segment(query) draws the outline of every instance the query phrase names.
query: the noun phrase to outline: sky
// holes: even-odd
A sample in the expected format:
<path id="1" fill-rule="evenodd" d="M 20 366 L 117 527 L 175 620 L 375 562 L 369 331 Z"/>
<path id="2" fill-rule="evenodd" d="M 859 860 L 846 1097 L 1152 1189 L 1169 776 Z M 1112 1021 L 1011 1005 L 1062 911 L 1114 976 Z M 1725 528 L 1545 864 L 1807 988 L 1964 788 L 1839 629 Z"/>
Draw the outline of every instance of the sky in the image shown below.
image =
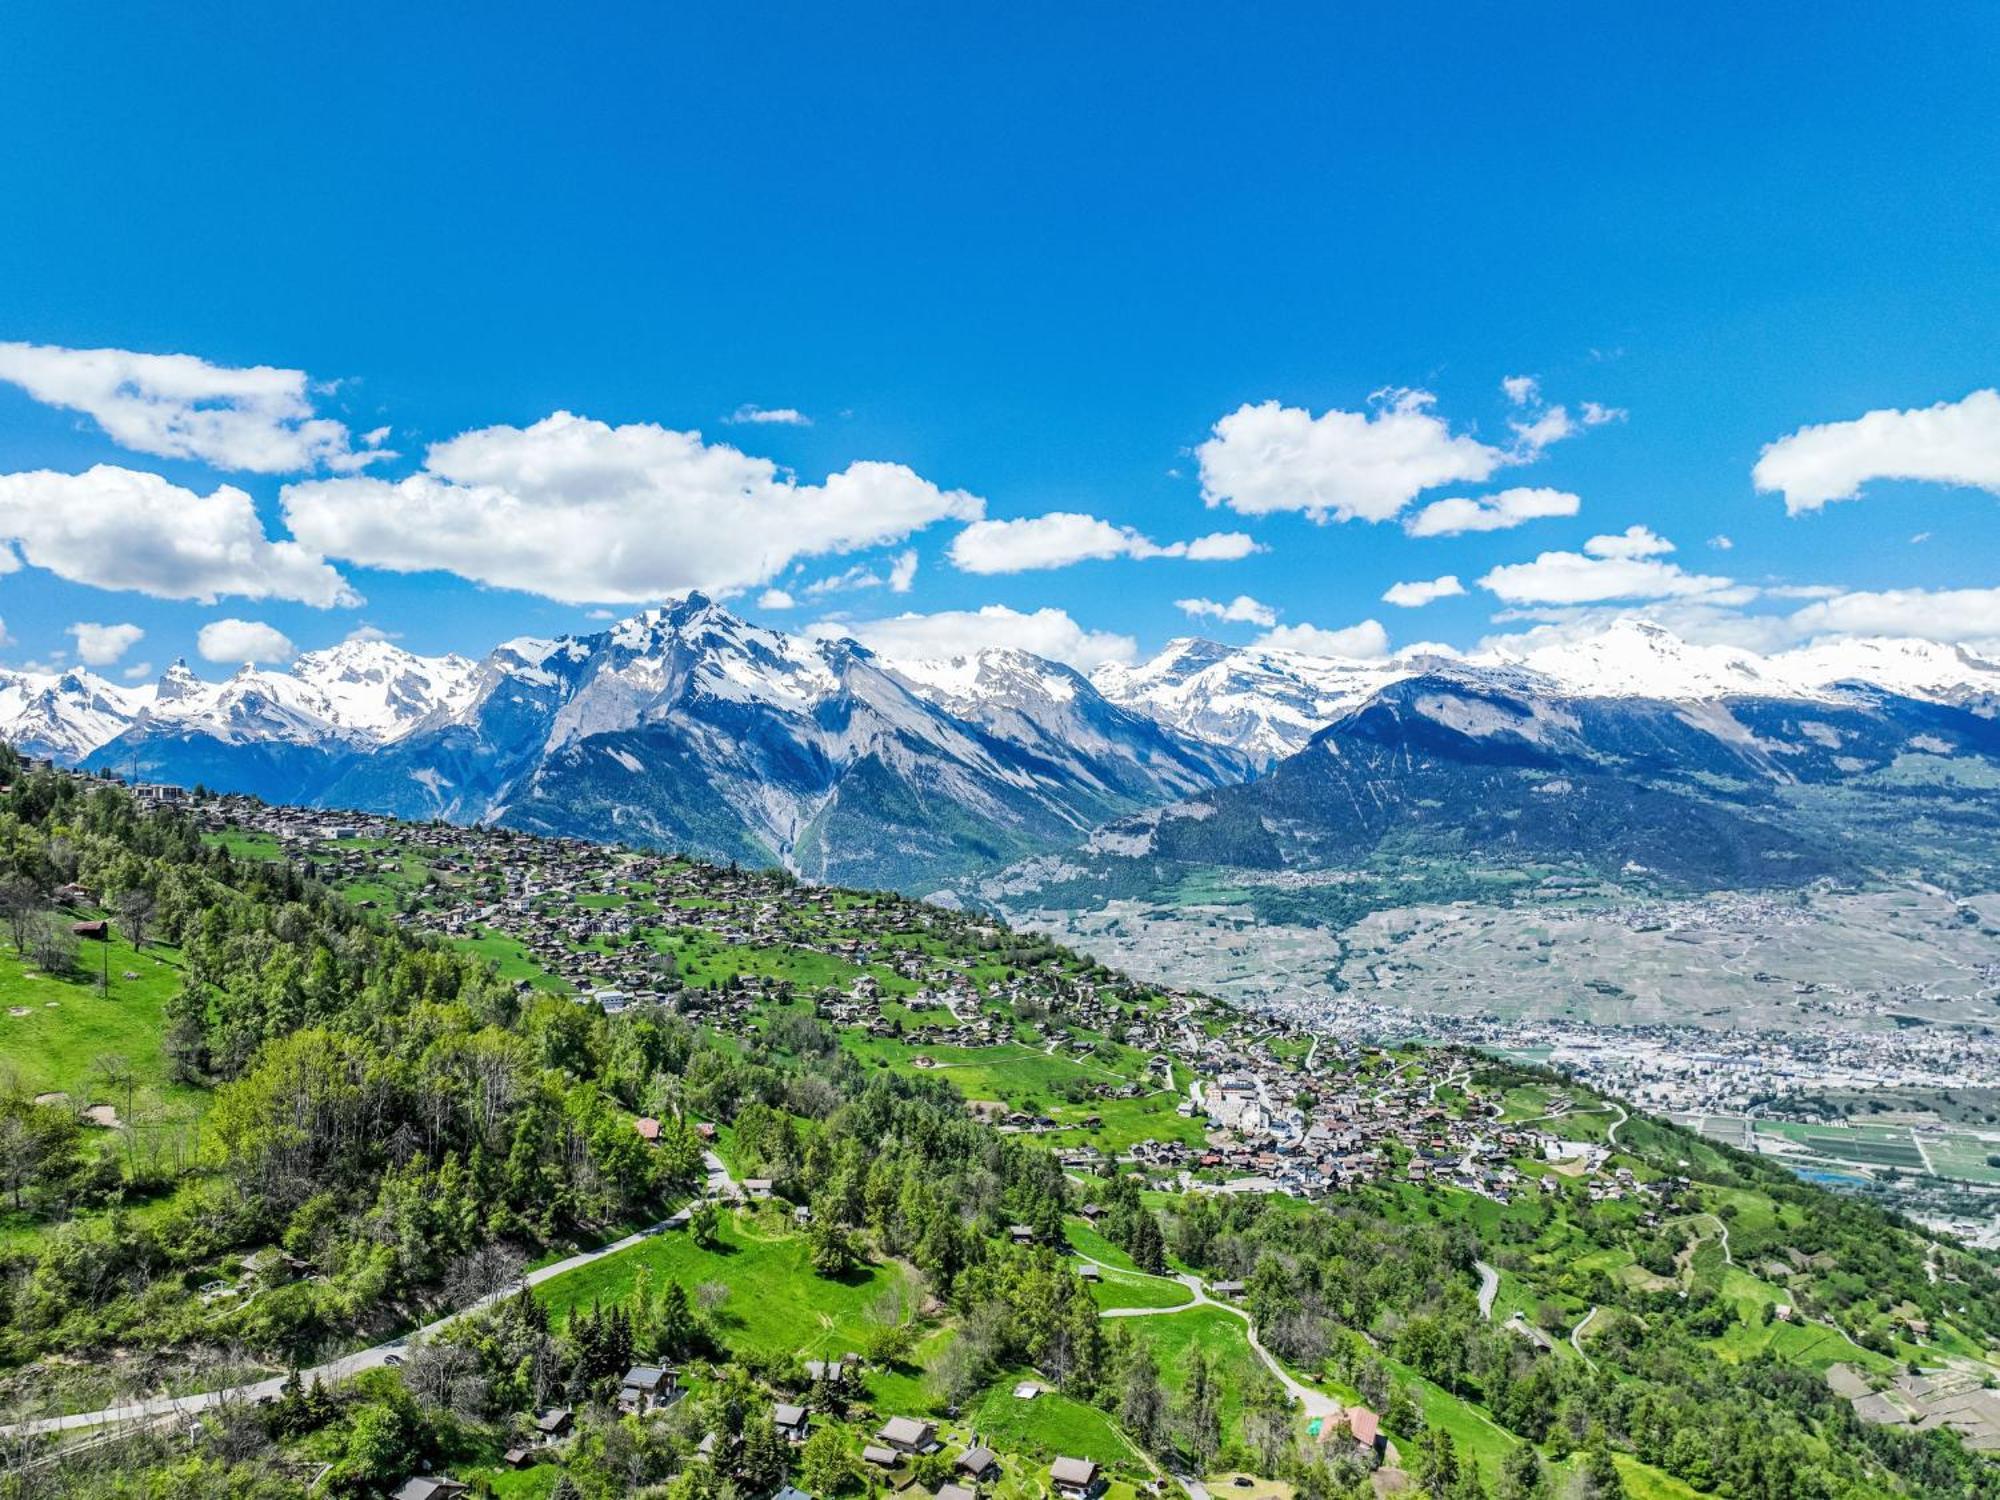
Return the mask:
<path id="1" fill-rule="evenodd" d="M 1358 656 L 1578 632 L 1639 612 L 1700 638 L 1771 650 L 1827 634 L 1914 634 L 1992 649 L 2000 633 L 2000 11 L 1986 4 L 1919 7 L 779 6 L 10 7 L 0 29 L 0 663 L 142 681 L 183 655 L 209 675 L 370 634 L 428 654 L 580 630 L 697 586 L 764 624 L 849 634 L 902 655 L 1018 644 L 1083 666 L 1146 655 L 1179 634 Z"/>

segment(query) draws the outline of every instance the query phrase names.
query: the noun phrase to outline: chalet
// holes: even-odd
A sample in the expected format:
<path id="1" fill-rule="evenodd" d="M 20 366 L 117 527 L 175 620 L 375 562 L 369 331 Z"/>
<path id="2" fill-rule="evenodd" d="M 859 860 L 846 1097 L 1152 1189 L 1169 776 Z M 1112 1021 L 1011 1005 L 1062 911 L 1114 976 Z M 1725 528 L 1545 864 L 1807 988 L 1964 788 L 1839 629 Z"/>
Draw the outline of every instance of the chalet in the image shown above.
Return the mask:
<path id="1" fill-rule="evenodd" d="M 1079 1458 L 1059 1457 L 1052 1464 L 1049 1471 L 1052 1488 L 1065 1500 L 1092 1500 L 1101 1487 L 1099 1466 L 1095 1461 Z"/>
<path id="2" fill-rule="evenodd" d="M 573 1428 L 573 1411 L 566 1407 L 549 1407 L 537 1413 L 534 1420 L 535 1428 L 543 1441 L 552 1441 L 568 1436 Z"/>
<path id="3" fill-rule="evenodd" d="M 773 1408 L 773 1424 L 780 1436 L 793 1444 L 803 1444 L 809 1435 L 810 1415 L 804 1406 L 790 1403 L 780 1403 Z"/>
<path id="4" fill-rule="evenodd" d="M 1013 1243 L 1022 1246 L 1032 1246 L 1036 1240 L 1035 1232 L 1031 1226 L 1020 1224 L 1016 1224 L 1009 1227 L 1008 1233 Z"/>
<path id="5" fill-rule="evenodd" d="M 623 1411 L 639 1414 L 670 1404 L 678 1394 L 676 1373 L 672 1369 L 648 1365 L 639 1365 L 629 1369 L 621 1381 L 618 1399 L 619 1408 Z"/>
<path id="6" fill-rule="evenodd" d="M 470 1486 L 445 1476 L 412 1476 L 393 1492 L 391 1500 L 455 1500 L 470 1493 Z"/>
<path id="7" fill-rule="evenodd" d="M 518 1470 L 530 1467 L 535 1463 L 538 1456 L 537 1449 L 517 1445 L 509 1448 L 502 1454 L 502 1461 L 510 1468 Z"/>
<path id="8" fill-rule="evenodd" d="M 976 1492 L 972 1489 L 956 1483 L 945 1483 L 939 1487 L 934 1500 L 977 1500 Z"/>
<path id="9" fill-rule="evenodd" d="M 975 1445 L 959 1455 L 954 1464 L 955 1469 L 977 1483 L 996 1476 L 998 1471 L 998 1456 L 991 1448 L 981 1445 Z"/>
<path id="10" fill-rule="evenodd" d="M 919 1454 L 934 1451 L 937 1446 L 935 1425 L 930 1422 L 908 1417 L 891 1417 L 875 1435 L 880 1442 L 902 1454 Z"/>
<path id="11" fill-rule="evenodd" d="M 773 1183 L 771 1179 L 761 1178 L 745 1179 L 742 1185 L 745 1193 L 753 1201 L 764 1201 L 773 1197 Z"/>
<path id="12" fill-rule="evenodd" d="M 864 1462 L 883 1468 L 894 1468 L 901 1460 L 902 1455 L 896 1450 L 879 1444 L 870 1443 L 863 1446 L 861 1455 Z"/>
<path id="13" fill-rule="evenodd" d="M 1381 1431 L 1379 1415 L 1367 1406 L 1349 1407 L 1346 1414 L 1348 1431 L 1357 1445 L 1380 1456 L 1386 1452 L 1387 1444 L 1386 1436 Z"/>

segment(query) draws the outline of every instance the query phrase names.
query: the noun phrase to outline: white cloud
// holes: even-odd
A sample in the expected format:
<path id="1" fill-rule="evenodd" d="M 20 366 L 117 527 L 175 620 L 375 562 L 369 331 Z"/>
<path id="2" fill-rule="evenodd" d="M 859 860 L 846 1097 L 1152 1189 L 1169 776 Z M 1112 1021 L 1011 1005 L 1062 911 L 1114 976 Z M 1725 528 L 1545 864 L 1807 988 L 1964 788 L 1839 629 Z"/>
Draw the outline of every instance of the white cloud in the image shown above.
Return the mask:
<path id="1" fill-rule="evenodd" d="M 238 665 L 262 662 L 280 662 L 289 660 L 297 654 L 293 643 L 277 629 L 265 623 L 226 617 L 204 625 L 198 633 L 197 648 L 203 658 L 212 662 Z"/>
<path id="2" fill-rule="evenodd" d="M 149 661 L 142 661 L 125 666 L 121 671 L 121 676 L 128 681 L 141 681 L 153 675 L 153 664 Z"/>
<path id="3" fill-rule="evenodd" d="M 889 573 L 888 584 L 891 592 L 900 594 L 909 592 L 919 567 L 919 558 L 915 549 L 907 549 L 894 559 Z"/>
<path id="4" fill-rule="evenodd" d="M 860 461 L 814 485 L 801 484 L 770 461 L 651 423 L 618 426 L 559 412 L 526 428 L 499 426 L 471 431 L 429 449 L 423 471 L 395 484 L 365 477 L 287 485 L 281 503 L 295 535 L 325 554 L 400 572 L 445 571 L 488 585 L 519 589 L 570 603 L 643 603 L 692 587 L 727 593 L 768 582 L 795 559 L 888 545 L 940 519 L 977 520 L 984 502 L 964 491 L 940 489 L 901 464 Z"/>
<path id="5" fill-rule="evenodd" d="M 2000 587 L 1933 590 L 1917 588 L 1848 592 L 1806 606 L 1789 616 L 1789 623 L 1800 639 L 1826 635 L 1876 635 L 1909 636 L 1948 642 L 2000 640 Z"/>
<path id="6" fill-rule="evenodd" d="M 996 574 L 1065 567 L 1083 561 L 1116 558 L 1182 558 L 1199 561 L 1239 560 L 1257 550 L 1254 540 L 1245 533 L 1213 533 L 1188 542 L 1157 544 L 1136 530 L 1081 513 L 1053 512 L 1036 517 L 977 521 L 963 529 L 952 541 L 949 554 L 956 568 L 976 574 Z"/>
<path id="7" fill-rule="evenodd" d="M 1402 607 L 1421 607 L 1439 599 L 1461 595 L 1466 592 L 1457 576 L 1448 574 L 1429 580 L 1397 582 L 1382 594 L 1382 601 Z"/>
<path id="8" fill-rule="evenodd" d="M 1587 400 L 1581 403 L 1582 423 L 1588 428 L 1626 420 L 1628 413 L 1625 409 L 1606 406 L 1597 402 Z"/>
<path id="9" fill-rule="evenodd" d="M 1501 383 L 1502 389 L 1510 403 L 1516 406 L 1526 406 L 1538 403 L 1540 398 L 1539 380 L 1536 376 L 1506 376 Z"/>
<path id="10" fill-rule="evenodd" d="M 1325 629 L 1308 624 L 1281 626 L 1263 633 L 1254 643 L 1261 647 L 1296 651 L 1307 654 L 1350 659 L 1378 659 L 1388 654 L 1389 640 L 1386 629 L 1377 621 L 1370 618 L 1348 628 Z"/>
<path id="11" fill-rule="evenodd" d="M 1661 555 L 1675 551 L 1674 544 L 1642 525 L 1634 524 L 1621 533 L 1594 536 L 1584 543 L 1584 551 L 1596 558 L 1641 558 Z"/>
<path id="12" fill-rule="evenodd" d="M 1398 390 L 1378 393 L 1369 412 L 1330 410 L 1318 415 L 1273 401 L 1246 405 L 1216 421 L 1211 437 L 1197 448 L 1204 501 L 1253 516 L 1299 510 L 1316 522 L 1391 519 L 1423 490 L 1445 483 L 1482 481 L 1517 457 L 1452 430 L 1430 410 L 1436 398 L 1424 391 Z"/>
<path id="13" fill-rule="evenodd" d="M 1576 515 L 1581 505 L 1577 495 L 1550 488 L 1516 487 L 1483 497 L 1452 497 L 1431 502 L 1415 513 L 1404 525 L 1411 536 L 1430 537 L 1511 529 L 1535 519 Z"/>
<path id="14" fill-rule="evenodd" d="M 1755 596 L 1756 590 L 1739 588 L 1728 578 L 1688 573 L 1675 564 L 1657 560 L 1657 554 L 1672 550 L 1672 544 L 1639 525 L 1622 533 L 1592 537 L 1581 552 L 1545 551 L 1530 562 L 1497 566 L 1479 579 L 1479 585 L 1512 604 L 1577 605 L 1617 599 L 1653 599 L 1710 596 L 1717 602 L 1743 602 Z"/>
<path id="15" fill-rule="evenodd" d="M 342 642 L 346 644 L 380 642 L 393 642 L 402 638 L 402 633 L 385 629 L 368 623 L 364 623 L 350 630 Z"/>
<path id="16" fill-rule="evenodd" d="M 1829 502 L 1856 498 L 1864 484 L 1877 479 L 1916 480 L 1977 487 L 2000 494 L 2000 390 L 1975 391 L 1956 403 L 1942 402 L 1925 409 L 1871 411 L 1854 420 L 1805 427 L 1766 446 L 1753 470 L 1753 481 L 1760 492 L 1782 492 L 1789 515 L 1818 509 Z"/>
<path id="17" fill-rule="evenodd" d="M 1712 549 L 1722 551 L 1732 550 L 1735 544 L 1727 534 L 1718 534 L 1709 538 L 1707 544 Z"/>
<path id="18" fill-rule="evenodd" d="M 84 350 L 0 342 L 0 379 L 21 386 L 37 401 L 90 415 L 113 441 L 128 449 L 170 458 L 198 459 L 217 468 L 265 473 L 290 473 L 319 468 L 346 472 L 395 455 L 378 447 L 388 431 L 377 428 L 357 451 L 343 422 L 315 416 L 306 372 L 268 367 L 227 368 L 184 354 L 147 354 L 115 349 Z"/>
<path id="19" fill-rule="evenodd" d="M 979 609 L 928 614 L 909 613 L 871 621 L 821 621 L 807 627 L 808 633 L 821 638 L 852 637 L 887 659 L 930 659 L 963 656 L 988 647 L 1017 648 L 1085 671 L 1111 661 L 1126 662 L 1136 657 L 1136 643 L 1132 637 L 1082 628 L 1063 610 L 1047 607 L 1028 613 L 990 604 Z"/>
<path id="20" fill-rule="evenodd" d="M 1232 623 L 1245 623 L 1265 627 L 1275 626 L 1277 619 L 1277 610 L 1247 595 L 1239 595 L 1227 603 L 1202 598 L 1188 598 L 1175 600 L 1176 607 L 1194 619 L 1211 618 Z"/>
<path id="21" fill-rule="evenodd" d="M 248 493 L 224 484 L 205 497 L 150 473 L 101 464 L 77 476 L 41 470 L 0 476 L 0 540 L 17 544 L 28 562 L 74 582 L 109 589 L 129 589 L 158 597 L 212 603 L 222 595 L 291 600 L 323 608 L 362 602 L 336 570 L 298 542 L 273 540 L 266 535 Z M 10 548 L 0 547 L 1 573 L 15 566 Z"/>
<path id="22" fill-rule="evenodd" d="M 795 408 L 765 408 L 752 403 L 742 404 L 724 420 L 731 424 L 812 426 L 811 418 Z"/>
<path id="23" fill-rule="evenodd" d="M 787 610 L 795 607 L 796 601 L 792 594 L 781 588 L 772 587 L 763 591 L 757 600 L 759 608 L 775 611 Z"/>
<path id="24" fill-rule="evenodd" d="M 116 663 L 146 634 L 142 627 L 128 623 L 108 625 L 88 622 L 77 622 L 67 627 L 67 633 L 76 639 L 78 658 L 90 666 L 106 666 Z"/>

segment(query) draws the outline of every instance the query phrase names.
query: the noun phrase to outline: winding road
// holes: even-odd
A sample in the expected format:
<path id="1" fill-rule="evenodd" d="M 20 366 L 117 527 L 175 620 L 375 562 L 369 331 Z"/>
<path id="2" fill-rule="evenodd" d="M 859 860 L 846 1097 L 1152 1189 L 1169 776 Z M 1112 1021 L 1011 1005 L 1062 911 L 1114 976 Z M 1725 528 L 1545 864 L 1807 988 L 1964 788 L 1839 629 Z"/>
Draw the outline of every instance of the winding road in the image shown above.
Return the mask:
<path id="1" fill-rule="evenodd" d="M 387 1364 L 459 1317 L 488 1307 L 525 1287 L 533 1287 L 637 1246 L 667 1230 L 669 1221 L 662 1221 L 608 1244 L 529 1271 L 512 1284 L 417 1329 L 368 1348 L 299 1371 L 300 1379 L 309 1385 L 315 1378 L 329 1384 Z M 191 1416 L 220 1405 L 279 1397 L 286 1377 L 276 1376 L 259 1381 L 206 1392 L 150 1398 L 97 1410 L 0 1426 L 0 1437 L 14 1438 L 70 1431 L 121 1422 L 150 1422 L 170 1417 Z M 743 1190 L 713 1151 L 703 1153 L 710 1197 L 729 1201 L 740 1200 Z"/>
<path id="2" fill-rule="evenodd" d="M 1496 1268 L 1482 1261 L 1476 1261 L 1475 1266 L 1481 1282 L 1478 1294 L 1478 1305 L 1482 1319 L 1491 1320 L 1493 1303 L 1500 1283 L 1500 1276 Z"/>
<path id="3" fill-rule="evenodd" d="M 1101 1316 L 1108 1319 L 1175 1315 L 1202 1306 L 1214 1307 L 1244 1321 L 1249 1345 L 1280 1383 L 1310 1417 L 1330 1418 L 1345 1412 L 1344 1404 L 1296 1379 L 1261 1343 L 1248 1312 L 1228 1302 L 1211 1297 L 1199 1277 L 1189 1274 L 1162 1276 L 1129 1270 L 1098 1260 L 1079 1251 L 1078 1258 L 1122 1276 L 1178 1283 L 1192 1293 L 1190 1302 L 1162 1308 L 1118 1308 L 1102 1310 Z"/>

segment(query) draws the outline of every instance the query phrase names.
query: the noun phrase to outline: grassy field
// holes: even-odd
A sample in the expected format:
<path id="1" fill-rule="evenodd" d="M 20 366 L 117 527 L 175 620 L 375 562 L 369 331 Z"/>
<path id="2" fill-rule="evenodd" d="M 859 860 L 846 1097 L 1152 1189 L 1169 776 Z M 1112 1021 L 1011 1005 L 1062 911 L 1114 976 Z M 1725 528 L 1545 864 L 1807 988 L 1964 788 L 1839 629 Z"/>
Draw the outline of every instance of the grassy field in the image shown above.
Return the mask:
<path id="1" fill-rule="evenodd" d="M 0 1066 L 9 1069 L 28 1093 L 66 1092 L 76 1104 L 106 1102 L 126 1111 L 123 1085 L 113 1092 L 103 1084 L 98 1059 L 113 1056 L 124 1059 L 137 1090 L 180 1113 L 205 1106 L 206 1092 L 171 1082 L 161 1044 L 165 1024 L 164 1007 L 180 985 L 177 953 L 157 946 L 138 952 L 120 936 L 106 943 L 80 943 L 75 973 L 57 978 L 38 972 L 12 952 L 0 953 Z M 100 993 L 99 980 L 109 967 L 109 993 Z"/>
<path id="2" fill-rule="evenodd" d="M 629 1295 L 641 1266 L 651 1266 L 656 1286 L 671 1278 L 692 1292 L 703 1283 L 718 1282 L 731 1292 L 716 1321 L 721 1338 L 733 1350 L 818 1357 L 849 1352 L 867 1330 L 869 1309 L 887 1292 L 905 1285 L 900 1268 L 875 1266 L 844 1280 L 828 1280 L 812 1273 L 805 1238 L 779 1228 L 775 1216 L 724 1215 L 717 1248 L 705 1251 L 683 1232 L 667 1232 L 639 1247 L 541 1284 L 536 1293 L 558 1320 L 572 1308 L 588 1308 L 595 1302 L 612 1303 Z"/>
<path id="3" fill-rule="evenodd" d="M 1017 1381 L 1039 1379 L 1031 1370 L 1018 1370 L 1004 1375 L 967 1410 L 965 1420 L 987 1443 L 1004 1453 L 1029 1455 L 1044 1460 L 1060 1456 L 1086 1457 L 1105 1465 L 1135 1461 L 1134 1451 L 1104 1412 L 1059 1393 L 1046 1391 L 1030 1400 L 1017 1399 L 1013 1393 Z"/>

